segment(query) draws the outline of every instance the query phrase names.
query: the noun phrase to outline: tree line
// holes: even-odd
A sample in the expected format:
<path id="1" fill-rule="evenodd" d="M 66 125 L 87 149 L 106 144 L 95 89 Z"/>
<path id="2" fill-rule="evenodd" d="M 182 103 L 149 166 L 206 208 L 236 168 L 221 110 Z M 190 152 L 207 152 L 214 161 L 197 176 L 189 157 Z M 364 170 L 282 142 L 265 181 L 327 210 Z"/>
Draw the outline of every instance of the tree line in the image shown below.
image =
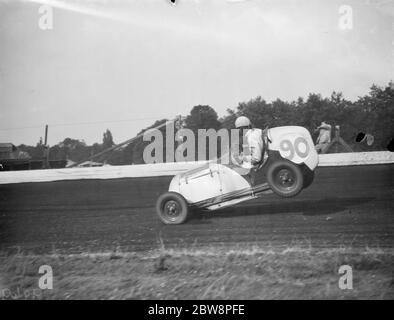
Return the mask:
<path id="1" fill-rule="evenodd" d="M 194 106 L 184 120 L 184 126 L 196 132 L 200 129 L 233 129 L 235 118 L 241 115 L 249 117 L 255 127 L 261 128 L 291 125 L 299 125 L 307 128 L 316 139 L 314 130 L 323 120 L 333 126 L 339 125 L 341 129 L 341 136 L 351 147 L 355 151 L 372 151 L 385 150 L 394 136 L 394 82 L 390 83 L 382 88 L 373 84 L 368 93 L 354 101 L 347 100 L 341 92 L 333 92 L 330 97 L 323 97 L 319 94 L 311 93 L 305 99 L 301 97 L 294 101 L 285 101 L 278 99 L 268 102 L 260 96 L 254 98 L 246 102 L 242 102 L 234 109 L 229 108 L 224 116 L 220 118 L 214 108 L 208 105 L 200 105 Z M 50 160 L 68 159 L 77 162 L 82 161 L 95 154 L 115 145 L 111 132 L 108 128 L 104 133 L 102 141 L 89 146 L 82 140 L 68 138 L 54 146 L 50 147 L 49 154 Z M 145 142 L 140 138 L 122 148 L 111 152 L 94 160 L 114 165 L 137 164 L 143 163 L 143 150 L 149 142 Z M 34 159 L 42 158 L 45 146 L 39 143 L 35 146 L 18 145 L 19 150 L 26 152 Z M 361 132 L 374 135 L 374 143 L 370 146 L 356 141 L 356 137 Z M 140 134 L 163 123 L 169 119 L 161 119 L 139 132 Z M 163 136 L 165 137 L 165 127 L 163 127 Z"/>

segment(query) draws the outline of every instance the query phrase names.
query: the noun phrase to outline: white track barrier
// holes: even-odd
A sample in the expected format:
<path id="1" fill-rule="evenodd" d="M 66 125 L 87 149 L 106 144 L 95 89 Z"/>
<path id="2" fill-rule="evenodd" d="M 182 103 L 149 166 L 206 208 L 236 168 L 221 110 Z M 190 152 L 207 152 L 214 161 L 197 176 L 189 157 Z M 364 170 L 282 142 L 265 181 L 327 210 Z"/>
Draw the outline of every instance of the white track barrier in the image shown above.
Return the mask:
<path id="1" fill-rule="evenodd" d="M 172 176 L 200 166 L 207 162 L 202 161 L 198 162 L 189 162 L 169 163 L 151 164 L 97 167 L 85 168 L 70 168 L 58 169 L 9 171 L 0 172 L 0 184 L 24 183 L 33 182 L 46 182 L 64 180 L 101 179 L 134 178 L 143 177 Z M 324 167 L 337 166 L 373 165 L 394 163 L 394 153 L 382 151 L 380 152 L 342 153 L 319 155 L 319 166 Z"/>
<path id="2" fill-rule="evenodd" d="M 387 164 L 394 163 L 394 152 L 384 151 L 379 151 L 375 152 L 365 152 L 343 153 L 339 153 L 327 154 L 319 155 L 319 166 L 323 167 L 328 166 L 347 166 L 362 165 L 366 165 Z"/>

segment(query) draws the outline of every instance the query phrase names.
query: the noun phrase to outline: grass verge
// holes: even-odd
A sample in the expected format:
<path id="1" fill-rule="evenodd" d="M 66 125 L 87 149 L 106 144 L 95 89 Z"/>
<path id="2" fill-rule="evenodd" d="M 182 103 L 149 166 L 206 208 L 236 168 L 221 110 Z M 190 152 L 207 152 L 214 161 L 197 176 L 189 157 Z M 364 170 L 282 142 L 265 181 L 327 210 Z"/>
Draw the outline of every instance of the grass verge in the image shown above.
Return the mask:
<path id="1" fill-rule="evenodd" d="M 0 252 L 0 299 L 394 299 L 394 253 L 392 249 L 355 249 L 351 248 L 321 249 L 305 248 L 296 246 L 282 249 L 267 248 L 260 246 L 220 247 L 216 246 L 207 248 L 171 249 L 161 248 L 153 251 L 137 253 L 118 252 L 71 254 L 30 255 L 19 252 L 11 254 Z M 38 272 L 40 265 L 50 265 L 53 271 L 53 290 L 40 290 L 38 286 L 39 278 L 43 275 Z M 339 289 L 338 283 L 341 276 L 338 272 L 340 265 L 350 265 L 353 271 L 353 289 L 343 290 Z"/>

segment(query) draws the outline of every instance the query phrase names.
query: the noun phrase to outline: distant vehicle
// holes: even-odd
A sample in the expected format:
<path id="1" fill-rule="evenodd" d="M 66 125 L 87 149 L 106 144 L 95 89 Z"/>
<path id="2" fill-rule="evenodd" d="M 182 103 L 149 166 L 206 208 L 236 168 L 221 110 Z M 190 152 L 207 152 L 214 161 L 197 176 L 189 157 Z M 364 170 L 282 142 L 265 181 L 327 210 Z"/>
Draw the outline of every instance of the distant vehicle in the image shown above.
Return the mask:
<path id="1" fill-rule="evenodd" d="M 156 204 L 156 211 L 162 222 L 166 224 L 179 224 L 184 223 L 195 209 L 215 210 L 260 197 L 270 190 L 281 197 L 294 197 L 313 182 L 314 171 L 318 164 L 318 156 L 311 135 L 307 129 L 297 126 L 284 126 L 264 130 L 265 157 L 262 157 L 263 161 L 254 173 L 256 175 L 265 175 L 266 182 L 254 184 L 243 168 L 233 163 L 229 164 L 221 164 L 217 162 L 211 162 L 196 168 L 174 176 L 169 187 L 169 191 L 159 197 Z"/>

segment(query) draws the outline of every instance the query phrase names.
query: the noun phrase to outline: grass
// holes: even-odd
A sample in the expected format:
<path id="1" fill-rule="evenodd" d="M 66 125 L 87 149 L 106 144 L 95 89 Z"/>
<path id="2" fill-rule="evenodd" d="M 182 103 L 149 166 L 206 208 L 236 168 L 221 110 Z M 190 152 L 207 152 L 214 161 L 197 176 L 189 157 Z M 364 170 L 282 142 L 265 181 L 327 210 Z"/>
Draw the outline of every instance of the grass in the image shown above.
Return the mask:
<path id="1" fill-rule="evenodd" d="M 31 255 L 20 252 L 10 254 L 0 251 L 0 299 L 394 299 L 394 251 L 390 249 L 369 248 L 359 249 L 349 248 L 321 249 L 299 246 L 284 248 L 277 248 L 249 245 L 235 247 L 215 246 L 200 248 L 184 248 L 166 249 L 163 244 L 159 249 L 147 252 L 134 253 L 117 251 L 103 253 Z M 39 265 L 51 265 L 54 277 L 52 290 L 42 290 L 38 289 Z M 339 277 L 338 268 L 345 263 L 353 268 L 353 290 L 341 290 L 338 286 Z"/>

